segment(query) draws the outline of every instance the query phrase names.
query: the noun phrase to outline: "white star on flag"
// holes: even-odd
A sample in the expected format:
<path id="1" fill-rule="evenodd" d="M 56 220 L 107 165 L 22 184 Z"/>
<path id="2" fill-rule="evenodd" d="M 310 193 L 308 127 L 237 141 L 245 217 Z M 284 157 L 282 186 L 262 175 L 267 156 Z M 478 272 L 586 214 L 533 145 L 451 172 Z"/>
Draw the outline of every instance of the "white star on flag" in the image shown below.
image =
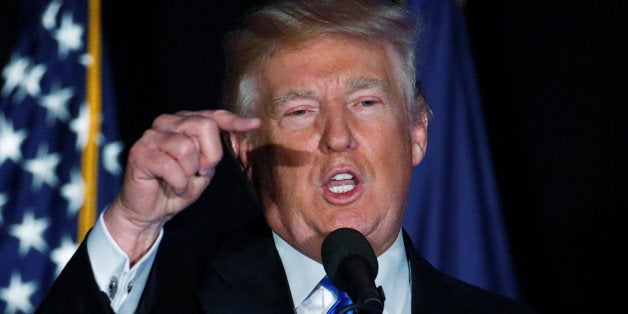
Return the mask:
<path id="1" fill-rule="evenodd" d="M 10 234 L 19 240 L 19 247 L 18 252 L 22 257 L 29 252 L 31 248 L 43 253 L 47 249 L 47 245 L 43 238 L 43 234 L 50 224 L 47 218 L 36 219 L 31 211 L 25 213 L 21 224 L 10 226 L 9 231 Z"/>
<path id="2" fill-rule="evenodd" d="M 15 131 L 13 127 L 11 122 L 6 119 L 4 115 L 0 111 L 0 166 L 5 162 L 5 160 L 9 159 L 16 163 L 20 161 L 22 156 L 20 149 L 22 143 L 27 136 L 27 132 L 24 130 Z"/>
<path id="3" fill-rule="evenodd" d="M 67 213 L 68 217 L 72 217 L 76 215 L 83 204 L 85 196 L 85 187 L 83 179 L 79 169 L 73 169 L 70 174 L 70 181 L 66 184 L 62 186 L 61 191 L 61 195 L 67 200 L 68 204 L 68 208 Z"/>
<path id="4" fill-rule="evenodd" d="M 65 59 L 70 51 L 75 51 L 82 48 L 83 46 L 82 40 L 83 28 L 81 25 L 75 23 L 73 17 L 71 13 L 64 13 L 62 19 L 60 28 L 55 31 L 54 38 L 58 41 L 59 47 L 59 56 L 63 59 Z"/>
<path id="5" fill-rule="evenodd" d="M 76 144 L 76 148 L 82 150 L 87 144 L 87 140 L 90 122 L 90 116 L 88 107 L 86 103 L 81 105 L 79 114 L 76 119 L 73 120 L 70 124 L 70 129 L 76 134 L 77 138 Z M 97 139 L 100 137 L 96 137 Z"/>
<path id="6" fill-rule="evenodd" d="M 69 87 L 61 89 L 59 88 L 58 84 L 52 85 L 50 93 L 41 97 L 40 101 L 40 105 L 47 109 L 47 123 L 53 123 L 55 118 L 60 121 L 67 121 L 70 116 L 68 109 L 68 104 L 69 100 L 73 97 L 75 93 L 73 88 Z"/>
<path id="7" fill-rule="evenodd" d="M 7 306 L 4 313 L 17 313 L 18 311 L 26 313 L 32 312 L 33 306 L 30 300 L 31 295 L 34 293 L 38 286 L 37 283 L 32 281 L 24 282 L 20 274 L 13 272 L 11 278 L 8 288 L 0 288 L 0 298 L 6 302 Z"/>
<path id="8" fill-rule="evenodd" d="M 21 88 L 19 93 L 17 97 L 20 98 L 24 97 L 24 93 L 32 97 L 36 97 L 39 96 L 41 90 L 40 87 L 40 82 L 42 78 L 46 71 L 46 66 L 42 64 L 38 64 L 28 68 L 20 83 Z"/>
<path id="9" fill-rule="evenodd" d="M 24 169 L 30 172 L 33 177 L 33 190 L 39 189 L 43 182 L 52 187 L 54 187 L 58 183 L 58 179 L 55 173 L 58 164 L 60 160 L 60 155 L 57 153 L 48 153 L 48 147 L 44 144 L 40 144 L 36 158 L 25 161 Z"/>
<path id="10" fill-rule="evenodd" d="M 9 64 L 3 69 L 2 74 L 5 81 L 2 90 L 2 96 L 7 96 L 18 86 L 25 76 L 26 70 L 29 66 L 30 62 L 27 58 L 15 56 L 12 56 Z"/>
<path id="11" fill-rule="evenodd" d="M 56 25 L 56 18 L 58 13 L 61 6 L 61 5 L 60 1 L 56 0 L 50 3 L 46 9 L 42 16 L 42 24 L 46 30 L 53 30 Z"/>
<path id="12" fill-rule="evenodd" d="M 123 147 L 121 142 L 112 142 L 104 146 L 103 151 L 103 167 L 110 173 L 114 175 L 120 175 L 122 171 L 119 161 L 119 156 L 122 151 Z"/>
<path id="13" fill-rule="evenodd" d="M 56 265 L 56 274 L 59 275 L 78 247 L 75 242 L 68 237 L 64 236 L 61 241 L 61 245 L 53 250 L 52 249 L 51 255 L 51 259 Z"/>

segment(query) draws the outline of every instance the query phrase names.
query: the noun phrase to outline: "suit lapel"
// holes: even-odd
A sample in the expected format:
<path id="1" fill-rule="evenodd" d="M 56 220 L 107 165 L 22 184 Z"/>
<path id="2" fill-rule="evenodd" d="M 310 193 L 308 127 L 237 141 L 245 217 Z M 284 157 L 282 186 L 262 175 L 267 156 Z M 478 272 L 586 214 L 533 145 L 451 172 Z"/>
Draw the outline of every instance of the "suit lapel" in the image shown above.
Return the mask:
<path id="1" fill-rule="evenodd" d="M 420 256 L 414 247 L 408 234 L 404 231 L 404 240 L 407 257 L 410 263 L 412 295 L 412 314 L 427 313 L 463 313 L 467 312 L 452 298 L 452 292 L 444 281 L 445 279 L 444 275 L 427 262 L 424 258 Z"/>
<path id="2" fill-rule="evenodd" d="M 263 222 L 251 227 L 246 227 L 245 231 L 228 240 L 209 260 L 210 267 L 215 270 L 215 274 L 209 276 L 208 282 L 197 294 L 205 311 L 215 313 L 242 313 L 249 312 L 254 308 L 256 313 L 294 313 L 294 308 L 288 283 L 282 263 L 274 245 L 270 229 Z"/>

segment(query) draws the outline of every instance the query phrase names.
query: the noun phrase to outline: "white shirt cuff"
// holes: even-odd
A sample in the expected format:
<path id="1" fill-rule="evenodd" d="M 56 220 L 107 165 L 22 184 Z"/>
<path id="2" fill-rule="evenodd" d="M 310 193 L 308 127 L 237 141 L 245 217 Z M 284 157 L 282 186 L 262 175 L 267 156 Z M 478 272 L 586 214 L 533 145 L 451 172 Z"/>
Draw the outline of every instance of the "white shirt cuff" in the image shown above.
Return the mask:
<path id="1" fill-rule="evenodd" d="M 103 217 L 103 211 L 89 234 L 87 241 L 87 247 L 90 263 L 97 283 L 100 289 L 108 295 L 111 301 L 111 307 L 117 313 L 133 313 L 137 307 L 148 278 L 149 273 L 155 258 L 158 247 L 163 235 L 163 227 L 161 230 L 155 242 L 146 254 L 132 267 L 130 267 L 130 262 L 128 257 L 115 241 L 107 229 Z"/>

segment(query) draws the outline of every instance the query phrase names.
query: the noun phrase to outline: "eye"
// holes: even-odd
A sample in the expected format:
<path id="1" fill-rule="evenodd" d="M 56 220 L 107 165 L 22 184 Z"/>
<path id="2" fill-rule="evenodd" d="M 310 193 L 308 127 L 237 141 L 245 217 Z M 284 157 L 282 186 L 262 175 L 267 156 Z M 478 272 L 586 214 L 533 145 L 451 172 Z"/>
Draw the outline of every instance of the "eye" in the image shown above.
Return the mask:
<path id="1" fill-rule="evenodd" d="M 384 112 L 386 107 L 384 102 L 379 98 L 373 97 L 364 97 L 364 98 L 356 100 L 350 107 L 354 114 L 359 117 L 366 120 L 371 120 L 380 116 Z"/>
<path id="2" fill-rule="evenodd" d="M 279 126 L 290 129 L 300 129 L 307 126 L 311 125 L 313 122 L 319 109 L 316 104 L 303 104 L 305 103 L 295 104 L 288 103 L 283 107 L 285 107 L 280 119 Z"/>
<path id="3" fill-rule="evenodd" d="M 304 115 L 309 111 L 306 109 L 297 109 L 299 110 L 290 111 L 292 112 L 287 112 L 286 115 L 291 116 L 289 115 L 295 116 L 299 116 Z"/>
<path id="4" fill-rule="evenodd" d="M 376 101 L 372 100 L 363 100 L 365 101 L 361 101 L 359 104 L 364 107 L 368 107 L 373 106 L 376 104 Z"/>
<path id="5" fill-rule="evenodd" d="M 353 108 L 354 106 L 354 110 L 372 110 L 376 107 L 380 107 L 383 103 L 381 100 L 369 97 L 369 98 L 360 99 L 355 102 L 354 103 Z"/>

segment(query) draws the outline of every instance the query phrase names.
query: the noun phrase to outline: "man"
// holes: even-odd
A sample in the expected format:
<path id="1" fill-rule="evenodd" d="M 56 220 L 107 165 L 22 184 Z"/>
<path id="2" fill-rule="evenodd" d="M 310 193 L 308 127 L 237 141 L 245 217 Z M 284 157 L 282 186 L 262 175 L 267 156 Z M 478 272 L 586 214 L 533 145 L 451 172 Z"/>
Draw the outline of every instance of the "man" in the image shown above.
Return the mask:
<path id="1" fill-rule="evenodd" d="M 321 263 L 321 245 L 327 234 L 341 227 L 353 228 L 365 236 L 378 257 L 379 272 L 375 282 L 384 289 L 385 313 L 523 313 L 530 310 L 513 301 L 474 287 L 437 271 L 419 256 L 402 230 L 402 220 L 413 166 L 420 163 L 426 151 L 429 109 L 415 89 L 414 46 L 415 23 L 403 9 L 373 1 L 354 0 L 332 1 L 299 0 L 274 3 L 249 15 L 240 29 L 232 33 L 226 46 L 228 59 L 225 102 L 230 110 L 183 112 L 158 117 L 152 126 L 130 150 L 123 187 L 115 201 L 107 208 L 37 311 L 89 312 L 230 313 L 322 313 L 333 307 L 336 297 L 319 283 L 326 273 Z M 229 133 L 229 147 L 253 185 L 263 209 L 263 219 L 255 219 L 228 235 L 192 228 L 164 234 L 163 227 L 168 220 L 195 201 L 208 186 L 222 155 L 221 131 Z"/>

